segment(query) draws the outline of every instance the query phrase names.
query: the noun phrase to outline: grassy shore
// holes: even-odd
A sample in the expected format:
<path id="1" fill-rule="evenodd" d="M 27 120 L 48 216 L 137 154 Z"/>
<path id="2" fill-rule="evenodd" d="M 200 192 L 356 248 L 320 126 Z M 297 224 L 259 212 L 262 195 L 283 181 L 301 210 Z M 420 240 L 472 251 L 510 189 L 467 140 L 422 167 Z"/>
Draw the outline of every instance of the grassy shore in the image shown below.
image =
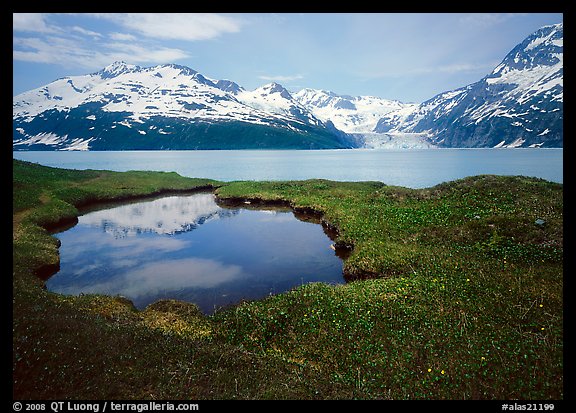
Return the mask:
<path id="1" fill-rule="evenodd" d="M 17 399 L 352 399 L 563 399 L 563 185 L 525 177 L 477 176 L 416 190 L 370 182 L 349 183 L 320 180 L 277 182 L 221 182 L 181 177 L 174 173 L 144 172 L 72 171 L 13 161 L 13 396 Z M 336 246 L 353 250 L 345 263 L 345 276 L 354 282 L 337 286 L 313 283 L 258 301 L 246 302 L 210 316 L 203 316 L 195 305 L 169 300 L 157 302 L 139 312 L 124 298 L 95 295 L 72 297 L 46 292 L 40 279 L 58 267 L 58 243 L 45 228 L 74 220 L 81 205 L 172 191 L 186 191 L 211 187 L 221 199 L 284 201 L 296 208 L 321 212 L 324 224 L 337 230 Z"/>

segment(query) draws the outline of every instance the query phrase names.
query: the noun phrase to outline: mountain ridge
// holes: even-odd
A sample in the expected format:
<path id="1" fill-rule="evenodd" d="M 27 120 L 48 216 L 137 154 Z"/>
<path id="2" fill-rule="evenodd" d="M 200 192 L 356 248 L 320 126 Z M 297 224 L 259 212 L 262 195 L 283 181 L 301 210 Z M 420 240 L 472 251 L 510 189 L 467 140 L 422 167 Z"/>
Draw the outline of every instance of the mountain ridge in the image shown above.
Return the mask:
<path id="1" fill-rule="evenodd" d="M 214 81 L 185 66 L 169 64 L 144 68 L 117 61 L 99 71 L 88 75 L 61 78 L 47 85 L 15 96 L 13 106 L 13 147 L 17 149 L 99 150 L 116 149 L 207 149 L 292 148 L 303 149 L 346 148 L 352 146 L 344 134 L 310 116 L 297 117 L 290 113 L 265 111 L 241 102 L 232 92 L 238 94 L 243 90 L 232 81 Z"/>
<path id="2" fill-rule="evenodd" d="M 231 80 L 214 80 L 186 66 L 171 64 L 143 67 L 119 61 L 88 75 L 64 77 L 44 86 L 13 97 L 13 150 L 193 149 L 321 149 L 365 147 L 371 148 L 490 147 L 563 147 L 563 23 L 541 27 L 514 47 L 492 71 L 477 82 L 439 94 L 419 104 L 368 96 L 349 96 L 318 89 L 306 88 L 292 93 L 278 83 L 272 82 L 249 91 Z"/>
<path id="3" fill-rule="evenodd" d="M 476 82 L 454 90 L 441 93 L 424 102 L 399 125 L 391 125 L 385 120 L 380 120 L 375 132 L 390 130 L 390 126 L 397 132 L 423 133 L 429 142 L 442 147 L 563 147 L 563 23 L 541 27 L 511 50 L 490 74 Z"/>

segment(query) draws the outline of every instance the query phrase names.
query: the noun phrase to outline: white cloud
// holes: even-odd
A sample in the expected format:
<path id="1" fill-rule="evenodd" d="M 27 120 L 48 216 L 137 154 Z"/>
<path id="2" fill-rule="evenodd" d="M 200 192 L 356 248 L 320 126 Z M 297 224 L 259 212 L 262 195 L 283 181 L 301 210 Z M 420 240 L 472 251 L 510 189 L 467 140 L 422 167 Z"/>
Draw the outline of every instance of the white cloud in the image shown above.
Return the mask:
<path id="1" fill-rule="evenodd" d="M 442 72 L 455 73 L 467 73 L 486 72 L 492 70 L 497 64 L 497 62 L 490 62 L 483 64 L 455 64 L 438 67 L 438 71 Z"/>
<path id="2" fill-rule="evenodd" d="M 167 63 L 189 57 L 188 53 L 180 49 L 152 46 L 142 44 L 119 42 L 105 44 L 107 45 L 105 46 L 112 51 L 103 53 L 101 54 L 105 56 L 110 56 L 109 61 L 114 61 L 121 60 L 133 63 L 151 62 L 154 63 Z"/>
<path id="3" fill-rule="evenodd" d="M 13 59 L 33 62 L 48 63 L 66 64 L 70 62 L 74 63 L 78 61 L 83 62 L 94 53 L 79 47 L 77 41 L 56 36 L 47 36 L 43 38 L 31 37 L 20 38 L 16 36 L 13 40 L 13 45 L 21 50 L 13 49 Z"/>
<path id="4" fill-rule="evenodd" d="M 260 79 L 268 81 L 286 82 L 291 81 L 302 79 L 304 78 L 304 76 L 299 74 L 295 75 L 271 75 L 273 76 L 267 75 L 263 75 L 259 76 Z"/>
<path id="5" fill-rule="evenodd" d="M 99 47 L 93 47 L 77 39 L 50 36 L 45 38 L 28 37 L 24 38 L 15 37 L 13 41 L 14 46 L 13 55 L 13 60 L 55 64 L 66 66 L 73 66 L 96 70 L 106 66 L 112 62 L 121 60 L 136 64 L 145 62 L 160 63 L 172 62 L 187 57 L 187 53 L 183 50 L 150 45 L 120 42 L 106 43 Z"/>
<path id="6" fill-rule="evenodd" d="M 462 73 L 467 73 L 484 72 L 491 69 L 496 66 L 496 63 L 484 64 L 480 65 L 476 64 L 464 63 L 455 63 L 453 64 L 443 65 L 427 67 L 417 68 L 412 70 L 408 70 L 405 74 L 416 74 L 439 73 L 447 73 L 451 74 Z"/>
<path id="7" fill-rule="evenodd" d="M 239 19 L 211 13 L 128 13 L 126 14 L 99 14 L 93 16 L 107 19 L 116 22 L 125 28 L 139 33 L 147 37 L 158 39 L 183 40 L 187 41 L 206 40 L 214 38 L 226 33 L 234 33 L 239 31 L 243 22 Z"/>
<path id="8" fill-rule="evenodd" d="M 13 31 L 26 32 L 56 33 L 60 30 L 50 26 L 46 23 L 44 14 L 40 13 L 13 13 Z"/>
<path id="9" fill-rule="evenodd" d="M 87 30 L 79 26 L 74 26 L 70 29 L 73 31 L 81 34 L 84 35 L 96 38 L 101 38 L 102 36 L 102 34 L 98 33 L 93 31 Z"/>
<path id="10" fill-rule="evenodd" d="M 496 66 L 498 62 L 490 62 L 481 64 L 467 63 L 454 63 L 443 65 L 432 64 L 424 66 L 407 66 L 406 64 L 380 68 L 372 68 L 358 73 L 358 76 L 363 79 L 398 78 L 409 76 L 416 76 L 440 74 L 452 74 L 471 73 L 486 74 Z"/>
<path id="11" fill-rule="evenodd" d="M 130 34 L 124 33 L 114 32 L 109 34 L 109 36 L 112 40 L 121 41 L 135 41 L 136 37 Z"/>
<path id="12" fill-rule="evenodd" d="M 465 26 L 473 26 L 482 28 L 486 28 L 494 25 L 502 23 L 508 20 L 517 16 L 523 16 L 527 13 L 471 13 L 473 14 L 468 14 L 460 18 L 459 23 Z"/>
<path id="13" fill-rule="evenodd" d="M 162 44 L 162 40 L 180 40 L 191 41 L 212 39 L 226 33 L 238 32 L 243 24 L 240 18 L 208 13 L 202 14 L 141 13 L 123 14 L 86 14 L 76 15 L 85 18 L 104 19 L 117 25 L 120 30 L 108 32 L 100 32 L 87 29 L 78 24 L 57 25 L 56 16 L 39 13 L 13 13 L 13 60 L 55 64 L 68 67 L 73 66 L 96 70 L 118 60 L 123 60 L 133 64 L 152 63 L 170 63 L 189 57 L 188 51 Z M 38 37 L 33 33 L 41 33 L 47 37 Z"/>

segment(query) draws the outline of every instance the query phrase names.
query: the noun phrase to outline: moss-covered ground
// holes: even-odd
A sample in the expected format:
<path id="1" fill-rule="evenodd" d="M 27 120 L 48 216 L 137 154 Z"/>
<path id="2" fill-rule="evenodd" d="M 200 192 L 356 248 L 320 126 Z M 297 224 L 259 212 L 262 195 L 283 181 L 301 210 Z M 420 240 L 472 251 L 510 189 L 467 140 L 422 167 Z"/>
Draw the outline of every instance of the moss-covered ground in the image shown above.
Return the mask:
<path id="1" fill-rule="evenodd" d="M 17 399 L 523 399 L 563 400 L 563 185 L 528 177 L 476 176 L 417 190 L 370 182 L 336 182 L 321 180 L 278 182 L 220 182 L 182 177 L 174 173 L 62 170 L 14 160 L 13 169 L 13 397 Z M 353 248 L 345 263 L 345 275 L 351 281 L 343 285 L 308 284 L 265 299 L 243 303 L 205 317 L 194 304 L 165 300 L 138 311 L 124 298 L 95 295 L 65 296 L 45 291 L 41 278 L 58 267 L 58 242 L 46 229 L 75 219 L 83 205 L 173 191 L 187 191 L 211 188 L 220 199 L 286 201 L 294 208 L 319 211 L 325 224 L 337 230 L 336 246 Z"/>

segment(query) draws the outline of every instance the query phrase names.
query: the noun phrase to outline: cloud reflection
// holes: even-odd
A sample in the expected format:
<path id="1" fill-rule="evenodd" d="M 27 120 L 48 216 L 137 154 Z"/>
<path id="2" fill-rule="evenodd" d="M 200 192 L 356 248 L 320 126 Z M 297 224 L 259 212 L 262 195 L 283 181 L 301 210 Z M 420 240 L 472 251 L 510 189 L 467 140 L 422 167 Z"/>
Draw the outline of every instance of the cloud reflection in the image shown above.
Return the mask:
<path id="1" fill-rule="evenodd" d="M 71 274 L 78 281 L 78 277 L 90 277 L 94 274 L 105 274 L 136 266 L 148 260 L 153 259 L 161 254 L 172 253 L 189 248 L 190 241 L 169 237 L 145 237 L 115 238 L 114 243 L 110 243 L 110 234 L 101 232 L 84 231 L 78 236 L 74 231 L 58 234 L 63 246 L 60 251 L 62 264 L 66 265 Z M 58 281 L 59 277 L 48 280 L 49 285 Z M 91 282 L 87 278 L 85 282 Z"/>
<path id="2" fill-rule="evenodd" d="M 216 204 L 213 194 L 206 194 L 202 193 L 189 196 L 178 196 L 166 197 L 155 200 L 124 205 L 109 209 L 92 212 L 80 217 L 77 225 L 84 225 L 100 227 L 106 232 L 112 234 L 116 238 L 130 237 L 142 233 L 151 232 L 159 234 L 174 234 L 192 230 L 209 220 L 232 216 L 237 213 L 237 210 L 223 209 Z"/>
<path id="3" fill-rule="evenodd" d="M 138 300 L 144 297 L 159 295 L 167 292 L 171 292 L 194 288 L 199 289 L 208 289 L 236 279 L 245 275 L 241 267 L 237 265 L 226 265 L 215 260 L 200 258 L 186 258 L 161 261 L 147 264 L 120 274 L 110 279 L 82 287 L 74 286 L 65 287 L 59 292 L 67 294 L 89 293 L 120 294 L 134 300 Z"/>

